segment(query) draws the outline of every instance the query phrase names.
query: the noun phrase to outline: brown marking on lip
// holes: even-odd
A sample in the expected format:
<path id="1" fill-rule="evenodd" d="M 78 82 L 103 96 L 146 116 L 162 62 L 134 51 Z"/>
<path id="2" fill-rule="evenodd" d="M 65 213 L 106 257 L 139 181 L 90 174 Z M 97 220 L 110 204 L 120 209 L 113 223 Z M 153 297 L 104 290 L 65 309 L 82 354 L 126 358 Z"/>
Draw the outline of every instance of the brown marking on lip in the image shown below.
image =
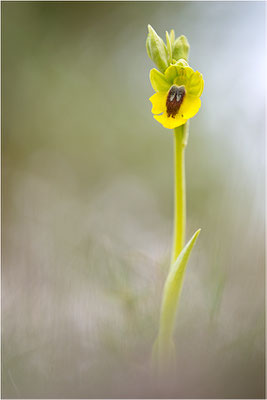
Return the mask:
<path id="1" fill-rule="evenodd" d="M 177 114 L 183 101 L 186 92 L 184 86 L 179 86 L 173 85 L 170 89 L 168 93 L 166 102 L 167 112 L 168 117 L 172 116 L 174 118 Z"/>

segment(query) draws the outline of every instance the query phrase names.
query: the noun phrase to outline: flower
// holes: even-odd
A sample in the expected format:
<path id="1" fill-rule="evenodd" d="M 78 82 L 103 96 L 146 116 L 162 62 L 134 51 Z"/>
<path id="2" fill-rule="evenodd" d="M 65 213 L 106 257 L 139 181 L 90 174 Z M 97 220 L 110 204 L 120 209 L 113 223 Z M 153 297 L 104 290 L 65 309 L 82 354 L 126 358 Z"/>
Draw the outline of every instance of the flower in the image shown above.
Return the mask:
<path id="1" fill-rule="evenodd" d="M 150 78 L 151 84 L 156 93 L 151 96 L 149 100 L 152 102 L 152 113 L 157 114 L 153 117 L 166 128 L 173 129 L 186 123 L 186 121 L 196 115 L 201 105 L 200 97 L 202 93 L 204 85 L 204 81 L 201 73 L 192 69 L 184 59 L 180 59 L 176 63 L 171 65 L 162 73 L 155 68 L 150 71 Z"/>

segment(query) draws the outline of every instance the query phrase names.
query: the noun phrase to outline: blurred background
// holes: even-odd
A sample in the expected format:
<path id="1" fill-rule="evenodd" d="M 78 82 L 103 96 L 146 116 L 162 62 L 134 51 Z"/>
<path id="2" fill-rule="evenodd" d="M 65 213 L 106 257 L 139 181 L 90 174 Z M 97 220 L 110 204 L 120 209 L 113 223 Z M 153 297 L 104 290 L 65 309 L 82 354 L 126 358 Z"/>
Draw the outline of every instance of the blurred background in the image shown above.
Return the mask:
<path id="1" fill-rule="evenodd" d="M 67 2 L 3 2 L 2 7 L 2 205 L 3 260 L 2 273 L 2 398 L 264 398 L 265 323 L 264 318 L 264 72 L 266 68 L 264 54 L 264 2 Z M 191 120 L 189 142 L 186 153 L 187 197 L 187 240 L 201 226 L 202 231 L 189 263 L 176 323 L 177 373 L 162 382 L 155 382 L 148 371 L 151 348 L 157 333 L 162 289 L 168 269 L 172 242 L 173 192 L 173 134 L 153 120 L 149 98 L 153 93 L 149 80 L 149 71 L 153 66 L 144 49 L 148 23 L 161 35 L 174 27 L 177 36 L 185 33 L 191 45 L 190 65 L 203 73 L 205 85 L 200 112 Z"/>

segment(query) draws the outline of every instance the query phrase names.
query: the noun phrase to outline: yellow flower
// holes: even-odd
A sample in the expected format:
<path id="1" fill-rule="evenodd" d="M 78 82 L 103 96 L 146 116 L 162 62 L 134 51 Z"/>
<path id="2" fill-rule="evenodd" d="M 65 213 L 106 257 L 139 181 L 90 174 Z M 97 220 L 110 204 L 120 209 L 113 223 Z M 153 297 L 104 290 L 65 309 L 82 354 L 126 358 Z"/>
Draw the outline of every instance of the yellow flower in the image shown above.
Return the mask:
<path id="1" fill-rule="evenodd" d="M 184 59 L 180 59 L 175 64 L 171 65 L 165 70 L 164 74 L 155 69 L 150 70 L 150 78 L 151 84 L 156 93 L 149 98 L 152 104 L 152 112 L 156 120 L 162 124 L 165 128 L 172 129 L 184 124 L 197 113 L 201 105 L 200 97 L 202 93 L 204 85 L 204 81 L 201 73 L 192 69 Z"/>

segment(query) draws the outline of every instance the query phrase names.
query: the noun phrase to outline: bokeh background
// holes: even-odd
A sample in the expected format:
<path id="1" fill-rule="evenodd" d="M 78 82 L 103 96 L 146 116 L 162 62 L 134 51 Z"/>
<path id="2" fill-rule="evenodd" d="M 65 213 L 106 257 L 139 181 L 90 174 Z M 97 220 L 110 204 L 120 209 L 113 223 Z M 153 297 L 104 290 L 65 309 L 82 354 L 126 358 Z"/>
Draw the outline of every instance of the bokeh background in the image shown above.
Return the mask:
<path id="1" fill-rule="evenodd" d="M 264 2 L 258 2 L 46 2 L 2 2 L 2 246 L 2 398 L 264 398 L 265 323 L 264 318 L 264 90 Z M 203 73 L 205 84 L 201 110 L 191 122 L 189 142 L 186 153 L 187 197 L 187 239 L 201 226 L 202 231 L 189 263 L 179 309 L 175 334 L 177 350 L 177 374 L 161 382 L 153 380 L 149 371 L 150 352 L 157 330 L 162 289 L 168 268 L 172 239 L 173 193 L 173 139 L 171 131 L 165 129 L 153 119 L 149 99 L 153 92 L 149 80 L 149 70 L 153 67 L 144 50 L 148 23 L 161 35 L 173 27 L 177 35 L 186 34 L 191 46 L 190 65 Z"/>

